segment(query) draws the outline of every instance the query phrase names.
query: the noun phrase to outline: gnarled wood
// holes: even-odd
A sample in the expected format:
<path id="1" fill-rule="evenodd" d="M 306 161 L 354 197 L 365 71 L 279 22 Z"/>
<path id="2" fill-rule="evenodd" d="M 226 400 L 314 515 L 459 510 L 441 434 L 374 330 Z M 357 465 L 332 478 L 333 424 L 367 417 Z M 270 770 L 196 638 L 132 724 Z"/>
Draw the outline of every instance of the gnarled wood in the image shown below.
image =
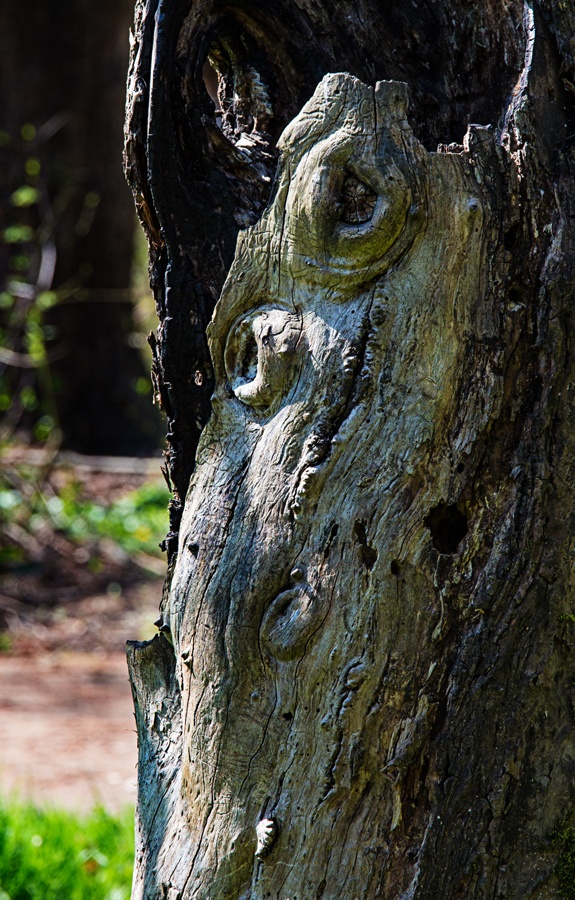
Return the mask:
<path id="1" fill-rule="evenodd" d="M 133 899 L 281 900 L 545 898 L 557 896 L 548 834 L 568 809 L 573 748 L 570 685 L 573 514 L 572 357 L 570 342 L 574 231 L 570 220 L 571 150 L 564 137 L 568 113 L 553 45 L 538 14 L 526 9 L 526 63 L 500 129 L 470 125 L 462 142 L 428 151 L 408 123 L 408 89 L 398 80 L 367 85 L 348 74 L 328 74 L 278 141 L 280 161 L 271 201 L 256 223 L 239 234 L 236 253 L 207 332 L 215 387 L 210 418 L 201 435 L 161 614 L 175 651 L 162 644 L 174 700 L 163 734 L 182 728 L 175 765 L 166 775 L 154 760 L 168 753 L 169 740 L 141 757 L 140 789 L 143 812 L 153 778 L 156 813 L 140 815 L 143 853 L 137 860 Z M 133 647 L 131 664 L 138 697 L 145 697 L 150 649 Z M 151 747 L 150 723 L 141 722 L 141 747 Z"/>
<path id="2" fill-rule="evenodd" d="M 380 82 L 373 89 L 346 75 L 327 76 L 279 142 L 282 160 L 274 202 L 257 224 L 240 235 L 236 257 L 209 329 L 216 379 L 212 416 L 202 436 L 181 527 L 180 548 L 166 613 L 182 668 L 184 744 L 182 800 L 191 845 L 198 850 L 191 872 L 184 872 L 190 897 L 240 896 L 252 882 L 255 895 L 309 896 L 324 882 L 328 898 L 341 895 L 341 859 L 348 857 L 345 882 L 351 896 L 379 889 L 382 843 L 400 825 L 402 781 L 434 723 L 437 710 L 437 644 L 444 627 L 440 599 L 434 589 L 431 539 L 424 517 L 453 492 L 452 472 L 490 418 L 491 408 L 475 409 L 464 427 L 453 421 L 453 401 L 466 356 L 466 335 L 482 336 L 494 317 L 484 272 L 486 244 L 499 222 L 491 221 L 489 197 L 476 178 L 471 153 L 425 153 L 406 124 L 407 90 L 398 82 Z M 341 191 L 352 178 L 378 196 L 371 219 L 355 224 L 342 219 Z M 254 857 L 255 825 L 264 817 L 276 821 L 280 834 L 264 864 Z M 490 135 L 480 132 L 481 165 L 489 170 Z M 399 586 L 393 566 L 416 574 L 410 587 Z M 308 772 L 304 801 L 301 781 L 290 773 Z"/>

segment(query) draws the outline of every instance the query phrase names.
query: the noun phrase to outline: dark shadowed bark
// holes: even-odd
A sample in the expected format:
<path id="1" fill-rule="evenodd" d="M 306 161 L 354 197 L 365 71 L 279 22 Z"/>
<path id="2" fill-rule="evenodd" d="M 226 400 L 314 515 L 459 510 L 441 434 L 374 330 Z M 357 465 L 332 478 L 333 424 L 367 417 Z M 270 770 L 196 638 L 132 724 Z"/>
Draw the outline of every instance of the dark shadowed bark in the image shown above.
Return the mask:
<path id="1" fill-rule="evenodd" d="M 567 3 L 354 3 L 278 3 L 138 2 L 128 95 L 125 166 L 147 234 L 160 324 L 153 346 L 155 390 L 169 421 L 168 471 L 174 487 L 162 627 L 167 636 L 129 650 L 140 742 L 140 778 L 134 898 L 339 898 L 444 900 L 553 898 L 558 892 L 551 833 L 569 812 L 575 753 L 573 742 L 573 357 L 575 11 Z M 218 74 L 217 109 L 206 87 L 214 70 Z"/>

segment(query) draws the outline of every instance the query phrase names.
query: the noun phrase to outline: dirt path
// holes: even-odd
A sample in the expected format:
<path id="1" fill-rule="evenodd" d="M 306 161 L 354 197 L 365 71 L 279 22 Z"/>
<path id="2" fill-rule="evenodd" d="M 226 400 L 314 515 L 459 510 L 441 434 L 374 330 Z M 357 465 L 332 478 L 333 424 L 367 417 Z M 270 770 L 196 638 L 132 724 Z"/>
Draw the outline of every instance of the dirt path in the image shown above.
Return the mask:
<path id="1" fill-rule="evenodd" d="M 10 652 L 0 655 L 0 789 L 4 795 L 14 789 L 40 803 L 50 803 L 86 811 L 98 801 L 114 812 L 134 803 L 136 795 L 136 766 L 137 756 L 132 703 L 124 650 L 126 639 L 147 639 L 153 636 L 162 583 L 158 580 L 135 586 L 121 596 L 114 593 L 88 598 L 70 607 L 45 612 L 35 620 L 11 621 L 10 634 L 13 642 Z"/>

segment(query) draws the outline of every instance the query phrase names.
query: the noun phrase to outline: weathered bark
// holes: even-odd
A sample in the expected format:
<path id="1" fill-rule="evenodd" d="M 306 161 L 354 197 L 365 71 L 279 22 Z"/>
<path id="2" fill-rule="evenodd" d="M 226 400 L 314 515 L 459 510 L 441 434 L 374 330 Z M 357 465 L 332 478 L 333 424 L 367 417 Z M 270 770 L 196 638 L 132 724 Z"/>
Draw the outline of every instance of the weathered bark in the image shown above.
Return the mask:
<path id="1" fill-rule="evenodd" d="M 575 13 L 561 5 L 525 9 L 523 31 L 516 33 L 520 9 L 491 3 L 465 18 L 457 3 L 385 12 L 361 3 L 346 33 L 339 6 L 278 3 L 264 22 L 256 4 L 218 11 L 209 4 L 154 9 L 138 6 L 127 150 L 128 171 L 149 230 L 161 323 L 155 363 L 158 391 L 172 421 L 170 471 L 177 492 L 168 547 L 171 562 L 162 613 L 165 638 L 129 650 L 140 741 L 140 792 L 134 898 L 420 898 L 551 898 L 558 894 L 549 834 L 569 809 L 574 757 L 572 691 L 573 393 L 573 110 L 569 98 Z M 199 82 L 207 51 L 220 73 L 221 131 Z M 276 144 L 275 135 L 319 69 L 336 68 L 355 75 L 328 75 Z M 204 343 L 204 329 L 229 258 L 236 223 L 258 220 L 241 235 Z M 408 35 L 435 36 L 427 58 L 409 56 Z M 467 60 L 447 52 L 453 33 L 474 41 Z M 271 155 L 280 159 L 271 201 L 263 211 Z M 491 68 L 475 48 L 490 43 Z M 154 49 L 150 104 L 147 95 L 153 32 Z M 453 92 L 458 64 L 466 85 Z"/>

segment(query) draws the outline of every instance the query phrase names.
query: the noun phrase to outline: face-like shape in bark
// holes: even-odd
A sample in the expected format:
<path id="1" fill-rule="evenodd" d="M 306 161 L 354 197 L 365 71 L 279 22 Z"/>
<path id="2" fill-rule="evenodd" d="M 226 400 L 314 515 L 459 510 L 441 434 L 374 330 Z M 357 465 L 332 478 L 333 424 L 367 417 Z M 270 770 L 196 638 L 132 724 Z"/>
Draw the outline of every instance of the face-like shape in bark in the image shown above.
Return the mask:
<path id="1" fill-rule="evenodd" d="M 346 75 L 328 75 L 280 140 L 281 160 L 274 198 L 258 224 L 239 235 L 236 256 L 208 333 L 217 381 L 211 420 L 202 436 L 182 524 L 180 549 L 168 604 L 169 621 L 181 670 L 184 718 L 182 816 L 192 849 L 179 876 L 185 897 L 210 898 L 341 896 L 341 865 L 348 867 L 346 896 L 364 896 L 364 885 L 375 884 L 389 832 L 400 816 L 397 785 L 433 719 L 433 705 L 422 687 L 431 676 L 430 657 L 421 651 L 441 628 L 441 601 L 434 594 L 432 574 L 418 570 L 418 556 L 429 543 L 424 514 L 444 497 L 451 467 L 448 450 L 435 444 L 443 422 L 452 414 L 453 376 L 478 292 L 483 290 L 478 274 L 484 238 L 484 201 L 464 154 L 426 154 L 406 124 L 406 86 L 388 81 L 371 88 Z"/>

